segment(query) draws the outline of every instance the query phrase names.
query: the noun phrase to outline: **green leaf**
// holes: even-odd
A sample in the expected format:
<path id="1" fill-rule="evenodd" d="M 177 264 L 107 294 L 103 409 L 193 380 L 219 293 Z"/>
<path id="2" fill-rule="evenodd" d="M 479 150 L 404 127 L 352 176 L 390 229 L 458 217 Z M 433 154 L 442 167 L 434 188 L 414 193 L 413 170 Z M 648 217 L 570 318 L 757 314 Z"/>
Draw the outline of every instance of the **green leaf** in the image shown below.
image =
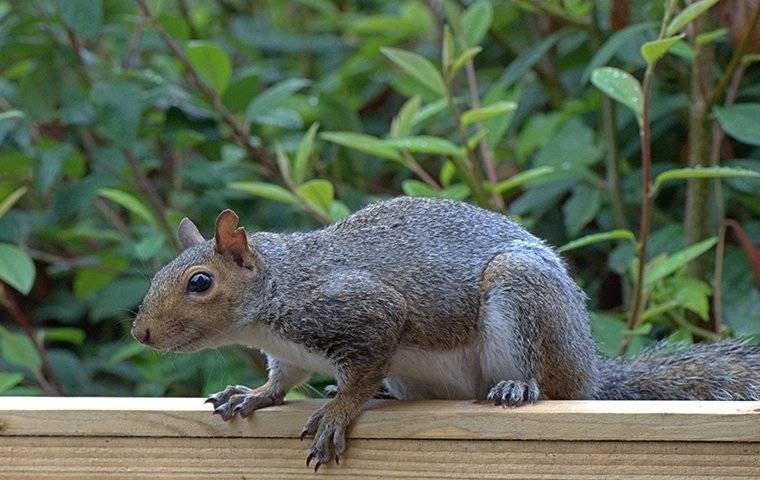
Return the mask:
<path id="1" fill-rule="evenodd" d="M 682 276 L 670 278 L 667 283 L 667 292 L 670 298 L 680 306 L 697 314 L 703 320 L 707 320 L 709 313 L 709 297 L 712 292 L 711 287 L 704 282 L 690 277 Z"/>
<path id="2" fill-rule="evenodd" d="M 8 244 L 0 243 L 0 279 L 26 296 L 31 289 L 36 275 L 34 264 L 32 260 L 27 253 L 14 245 Z"/>
<path id="3" fill-rule="evenodd" d="M 548 166 L 553 167 L 558 171 L 566 171 L 575 172 L 582 171 L 598 162 L 602 158 L 604 150 L 597 142 L 595 137 L 596 133 L 581 120 L 580 116 L 570 119 L 548 138 L 547 142 L 541 149 L 535 157 L 534 166 Z"/>
<path id="4" fill-rule="evenodd" d="M 90 97 L 96 113 L 96 128 L 100 133 L 120 146 L 132 148 L 138 136 L 143 106 L 143 91 L 140 85 L 122 80 L 106 81 L 97 84 L 91 89 Z"/>
<path id="5" fill-rule="evenodd" d="M 399 49 L 388 47 L 380 49 L 382 53 L 400 68 L 412 76 L 421 83 L 430 88 L 436 93 L 441 96 L 445 96 L 446 89 L 445 84 L 441 75 L 431 62 L 421 55 L 411 52 Z"/>
<path id="6" fill-rule="evenodd" d="M 439 196 L 450 199 L 455 200 L 462 201 L 468 198 L 471 194 L 471 190 L 468 185 L 462 183 L 458 183 L 446 188 L 442 190 Z"/>
<path id="7" fill-rule="evenodd" d="M 322 179 L 314 179 L 303 184 L 299 189 L 300 194 L 310 203 L 325 212 L 329 212 L 334 198 L 334 187 L 330 181 Z"/>
<path id="8" fill-rule="evenodd" d="M 602 47 L 598 50 L 587 64 L 581 79 L 581 82 L 585 85 L 589 80 L 594 70 L 605 65 L 622 49 L 636 42 L 636 40 L 646 33 L 652 31 L 656 28 L 656 24 L 651 22 L 630 25 L 612 34 Z"/>
<path id="9" fill-rule="evenodd" d="M 707 32 L 702 33 L 697 36 L 696 43 L 698 45 L 703 45 L 711 43 L 716 41 L 724 37 L 728 33 L 728 29 L 724 28 L 721 28 Z"/>
<path id="10" fill-rule="evenodd" d="M 386 145 L 416 153 L 420 153 L 444 155 L 458 157 L 464 156 L 464 150 L 448 140 L 431 136 L 411 136 L 399 138 L 387 139 L 384 142 Z"/>
<path id="11" fill-rule="evenodd" d="M 601 195 L 599 190 L 582 183 L 574 189 L 572 194 L 569 199 L 563 206 L 563 211 L 566 228 L 570 236 L 575 236 L 590 222 L 594 219 L 599 210 L 601 203 Z"/>
<path id="12" fill-rule="evenodd" d="M 418 112 L 421 104 L 421 100 L 419 96 L 415 96 L 406 101 L 394 119 L 393 119 L 391 127 L 390 136 L 393 137 L 408 136 L 412 130 L 414 119 Z"/>
<path id="13" fill-rule="evenodd" d="M 10 210 L 21 197 L 28 191 L 28 187 L 22 186 L 12 192 L 4 199 L 0 203 L 0 217 L 1 217 Z"/>
<path id="14" fill-rule="evenodd" d="M 24 118 L 25 116 L 24 112 L 17 110 L 9 110 L 4 112 L 0 113 L 0 122 Z M 7 72 L 6 77 L 7 79 Z"/>
<path id="15" fill-rule="evenodd" d="M 623 229 L 614 230 L 606 232 L 591 234 L 572 241 L 559 248 L 558 251 L 563 252 L 602 242 L 617 240 L 627 240 L 634 244 L 636 241 L 635 235 L 631 231 Z"/>
<path id="16" fill-rule="evenodd" d="M 338 221 L 349 216 L 351 213 L 351 211 L 344 203 L 337 200 L 333 200 L 330 206 L 329 212 L 329 216 L 332 221 Z"/>
<path id="17" fill-rule="evenodd" d="M 246 192 L 258 197 L 267 199 L 283 203 L 294 205 L 298 203 L 298 199 L 293 193 L 278 185 L 262 182 L 233 182 L 228 185 L 229 188 Z"/>
<path id="18" fill-rule="evenodd" d="M 474 123 L 479 123 L 511 112 L 515 110 L 517 106 L 515 102 L 505 101 L 501 101 L 490 105 L 475 109 L 468 110 L 461 115 L 461 122 L 464 126 Z"/>
<path id="19" fill-rule="evenodd" d="M 300 90 L 311 84 L 311 81 L 301 78 L 288 79 L 276 84 L 253 98 L 246 108 L 245 117 L 248 121 L 257 122 L 269 115 L 286 100 Z"/>
<path id="20" fill-rule="evenodd" d="M 670 181 L 697 178 L 720 178 L 743 177 L 760 177 L 760 173 L 750 170 L 741 168 L 721 167 L 705 167 L 703 168 L 698 167 L 694 168 L 681 168 L 668 170 L 662 173 L 657 176 L 653 186 L 653 191 L 657 191 L 663 184 Z"/>
<path id="21" fill-rule="evenodd" d="M 606 314 L 595 312 L 591 312 L 590 319 L 592 334 L 601 353 L 608 357 L 614 357 L 618 356 L 618 349 L 620 344 L 623 339 L 623 333 L 625 329 L 625 321 L 618 315 Z"/>
<path id="22" fill-rule="evenodd" d="M 14 365 L 26 368 L 33 372 L 39 371 L 42 363 L 39 354 L 37 350 L 31 341 L 26 335 L 16 332 L 11 332 L 4 327 L 0 327 L 0 351 L 4 360 Z"/>
<path id="23" fill-rule="evenodd" d="M 96 295 L 90 295 L 88 298 L 90 305 L 90 316 L 93 321 L 98 322 L 110 318 L 119 317 L 123 318 L 128 315 L 129 309 L 139 304 L 150 286 L 150 282 L 145 277 L 121 277 L 104 286 Z"/>
<path id="24" fill-rule="evenodd" d="M 647 268 L 645 275 L 644 286 L 648 287 L 660 280 L 673 273 L 712 248 L 717 242 L 717 237 L 712 237 L 688 247 L 668 257 L 664 261 L 654 264 L 651 268 Z"/>
<path id="25" fill-rule="evenodd" d="M 334 143 L 378 157 L 403 163 L 403 158 L 396 149 L 390 146 L 384 141 L 372 136 L 361 133 L 351 132 L 324 132 L 319 135 L 324 140 Z"/>
<path id="26" fill-rule="evenodd" d="M 19 384 L 23 379 L 23 375 L 20 373 L 16 373 L 0 372 L 0 394 L 9 390 Z"/>
<path id="27" fill-rule="evenodd" d="M 426 184 L 420 181 L 416 180 L 404 180 L 402 183 L 402 189 L 406 195 L 414 197 L 438 197 L 439 195 L 437 191 L 436 191 Z"/>
<path id="28" fill-rule="evenodd" d="M 293 173 L 293 180 L 298 184 L 302 183 L 306 177 L 310 165 L 310 161 L 313 151 L 316 134 L 319 128 L 319 123 L 313 123 L 304 136 L 300 143 L 295 155 L 292 169 Z"/>
<path id="29" fill-rule="evenodd" d="M 540 60 L 558 41 L 565 32 L 560 30 L 540 42 L 517 57 L 504 71 L 498 81 L 505 89 L 509 88 L 516 82 Z"/>
<path id="30" fill-rule="evenodd" d="M 555 171 L 554 167 L 545 166 L 541 166 L 521 172 L 507 179 L 489 187 L 488 190 L 492 193 L 500 195 L 529 183 L 532 181 L 545 176 Z"/>
<path id="31" fill-rule="evenodd" d="M 203 81 L 211 88 L 219 94 L 223 94 L 228 85 L 232 70 L 232 64 L 230 58 L 224 50 L 213 42 L 205 41 L 191 41 L 187 43 L 186 52 L 188 59 Z"/>
<path id="32" fill-rule="evenodd" d="M 456 167 L 453 161 L 448 160 L 443 163 L 439 173 L 439 178 L 441 185 L 445 187 L 449 186 L 456 172 Z"/>
<path id="33" fill-rule="evenodd" d="M 149 351 L 147 347 L 142 344 L 135 341 L 131 341 L 118 348 L 110 357 L 107 362 L 108 365 L 113 365 L 121 362 L 143 353 Z"/>
<path id="34" fill-rule="evenodd" d="M 158 225 L 156 218 L 150 210 L 146 207 L 144 203 L 134 196 L 126 192 L 120 190 L 108 188 L 97 190 L 98 195 L 108 199 L 127 209 L 136 216 L 148 223 L 155 226 Z"/>
<path id="35" fill-rule="evenodd" d="M 756 146 L 760 146 L 760 127 L 758 126 L 760 122 L 760 103 L 742 103 L 732 105 L 728 107 L 714 107 L 713 111 L 718 121 L 725 132 L 732 137 L 744 143 Z"/>
<path id="36" fill-rule="evenodd" d="M 712 7 L 720 0 L 700 0 L 693 3 L 688 6 L 672 19 L 666 29 L 665 34 L 669 36 L 673 35 L 679 32 L 690 23 L 698 17 L 708 11 Z"/>
<path id="37" fill-rule="evenodd" d="M 473 58 L 483 50 L 478 46 L 469 48 L 463 52 L 453 61 L 449 67 L 448 75 L 452 79 L 462 67 L 463 68 L 467 61 L 471 60 Z"/>
<path id="38" fill-rule="evenodd" d="M 73 327 L 56 327 L 54 328 L 45 328 L 40 330 L 40 332 L 46 341 L 54 341 L 70 343 L 74 345 L 80 345 L 84 342 L 86 335 L 82 329 Z"/>
<path id="39" fill-rule="evenodd" d="M 493 8 L 489 0 L 479 0 L 468 8 L 465 12 L 462 18 L 462 26 L 467 45 L 472 46 L 479 44 L 483 39 L 487 33 L 493 20 Z"/>
<path id="40" fill-rule="evenodd" d="M 646 61 L 650 65 L 654 63 L 667 53 L 674 44 L 684 37 L 683 33 L 678 35 L 664 38 L 648 42 L 642 45 L 641 50 L 642 55 Z"/>
<path id="41" fill-rule="evenodd" d="M 282 177 L 288 181 L 292 179 L 291 172 L 291 161 L 280 142 L 276 140 L 275 147 L 277 163 L 281 173 Z"/>
<path id="42" fill-rule="evenodd" d="M 591 80 L 594 85 L 615 100 L 629 107 L 640 118 L 642 114 L 643 99 L 643 95 L 641 87 L 638 81 L 633 76 L 626 72 L 613 67 L 602 67 L 597 69 L 592 73 Z"/>
<path id="43" fill-rule="evenodd" d="M 85 37 L 90 38 L 96 37 L 100 32 L 103 21 L 103 4 L 102 0 L 56 0 L 57 6 L 61 18 L 66 25 Z"/>
<path id="44" fill-rule="evenodd" d="M 154 257 L 158 252 L 166 243 L 166 237 L 162 232 L 154 235 L 147 235 L 135 244 L 135 253 L 136 257 L 143 261 L 147 261 Z"/>

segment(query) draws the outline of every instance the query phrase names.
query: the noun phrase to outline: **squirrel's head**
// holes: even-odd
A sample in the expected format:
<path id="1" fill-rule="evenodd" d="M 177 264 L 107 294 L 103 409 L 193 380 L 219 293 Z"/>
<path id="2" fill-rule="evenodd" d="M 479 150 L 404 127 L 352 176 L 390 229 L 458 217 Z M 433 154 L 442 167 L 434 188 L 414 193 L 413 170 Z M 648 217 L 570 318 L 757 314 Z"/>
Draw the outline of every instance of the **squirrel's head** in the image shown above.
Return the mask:
<path id="1" fill-rule="evenodd" d="M 250 246 L 244 229 L 238 226 L 238 217 L 232 210 L 225 210 L 217 218 L 214 240 L 205 240 L 197 228 L 187 217 L 180 222 L 178 236 L 184 249 L 181 254 L 157 273 L 138 311 L 132 330 L 133 337 L 146 345 L 161 351 L 187 352 L 234 343 L 235 319 L 240 317 L 240 309 L 244 307 L 245 297 L 262 272 L 260 258 Z"/>

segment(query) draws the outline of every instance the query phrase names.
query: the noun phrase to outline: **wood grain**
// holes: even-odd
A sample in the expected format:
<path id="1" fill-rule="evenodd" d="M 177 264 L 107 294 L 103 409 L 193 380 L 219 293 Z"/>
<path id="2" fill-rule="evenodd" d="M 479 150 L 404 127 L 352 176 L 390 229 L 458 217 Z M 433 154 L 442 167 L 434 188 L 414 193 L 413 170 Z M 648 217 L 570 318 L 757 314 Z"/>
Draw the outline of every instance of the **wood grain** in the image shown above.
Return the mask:
<path id="1" fill-rule="evenodd" d="M 162 479 L 297 479 L 312 480 L 320 478 L 465 479 L 617 479 L 760 479 L 760 445 L 735 443 L 506 441 L 460 440 L 353 440 L 341 466 L 332 464 L 315 474 L 304 465 L 306 443 L 295 439 L 175 438 L 156 437 L 148 440 L 134 437 L 6 437 L 0 446 L 0 478 L 5 480 L 26 479 Z"/>
<path id="2" fill-rule="evenodd" d="M 327 478 L 459 479 L 670 479 L 760 479 L 760 402 L 577 402 L 549 401 L 513 410 L 470 402 L 413 402 L 379 401 L 371 403 L 350 432 L 349 448 L 340 467 L 332 464 L 315 474 L 304 465 L 308 443 L 297 440 L 303 422 L 322 401 L 304 401 L 257 411 L 253 418 L 225 423 L 211 413 L 211 407 L 196 398 L 0 398 L 0 479 L 80 480 L 109 479 L 304 479 Z"/>
<path id="3" fill-rule="evenodd" d="M 356 422 L 348 435 L 353 438 L 375 439 L 502 440 L 631 441 L 719 441 L 760 442 L 760 402 L 704 402 L 548 401 L 525 407 L 509 409 L 471 402 L 426 401 L 421 402 L 377 401 L 372 403 Z M 0 436 L 75 436 L 146 437 L 211 437 L 298 438 L 303 423 L 322 401 L 302 401 L 258 411 L 249 419 L 236 419 L 227 423 L 211 413 L 211 407 L 196 398 L 7 398 L 0 398 Z"/>

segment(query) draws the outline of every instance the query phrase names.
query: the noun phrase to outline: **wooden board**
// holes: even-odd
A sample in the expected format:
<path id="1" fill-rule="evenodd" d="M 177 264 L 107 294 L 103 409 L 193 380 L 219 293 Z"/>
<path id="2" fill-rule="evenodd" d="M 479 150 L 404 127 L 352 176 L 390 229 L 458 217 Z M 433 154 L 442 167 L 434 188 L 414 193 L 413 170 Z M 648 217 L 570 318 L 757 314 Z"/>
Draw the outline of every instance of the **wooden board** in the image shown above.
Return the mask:
<path id="1" fill-rule="evenodd" d="M 321 401 L 303 401 L 259 411 L 250 419 L 224 423 L 199 399 L 88 398 L 0 398 L 0 479 L 112 479 L 117 478 L 156 479 L 382 478 L 577 479 L 664 479 L 703 478 L 760 479 L 760 402 L 573 402 L 549 401 L 513 410 L 470 402 L 415 402 L 373 401 L 349 433 L 349 449 L 340 467 L 332 464 L 315 474 L 304 465 L 308 441 L 297 440 L 303 422 Z"/>

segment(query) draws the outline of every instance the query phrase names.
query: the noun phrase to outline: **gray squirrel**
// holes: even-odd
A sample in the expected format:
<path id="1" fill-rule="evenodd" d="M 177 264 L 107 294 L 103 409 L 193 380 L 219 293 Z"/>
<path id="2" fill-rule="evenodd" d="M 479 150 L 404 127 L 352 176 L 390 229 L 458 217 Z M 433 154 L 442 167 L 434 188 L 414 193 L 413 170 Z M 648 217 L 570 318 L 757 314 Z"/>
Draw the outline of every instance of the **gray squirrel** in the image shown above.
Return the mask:
<path id="1" fill-rule="evenodd" d="M 655 348 L 632 360 L 600 358 L 592 340 L 585 297 L 554 250 L 507 217 L 462 202 L 402 197 L 370 205 L 345 219 L 320 230 L 303 233 L 245 233 L 233 211 L 224 210 L 217 219 L 214 240 L 205 240 L 191 221 L 183 218 L 178 231 L 184 251 L 156 274 L 134 322 L 133 336 L 145 344 L 161 351 L 190 352 L 234 343 L 259 348 L 268 355 L 268 382 L 255 389 L 233 385 L 207 399 L 223 419 L 251 415 L 256 409 L 281 404 L 286 393 L 318 371 L 334 375 L 338 392 L 308 419 L 302 434 L 314 436 L 306 462 L 315 461 L 315 469 L 344 455 L 346 429 L 381 385 L 397 399 L 486 399 L 498 405 L 517 406 L 543 399 L 657 399 L 760 400 L 760 348 L 743 342 L 728 341 L 672 350 Z"/>

